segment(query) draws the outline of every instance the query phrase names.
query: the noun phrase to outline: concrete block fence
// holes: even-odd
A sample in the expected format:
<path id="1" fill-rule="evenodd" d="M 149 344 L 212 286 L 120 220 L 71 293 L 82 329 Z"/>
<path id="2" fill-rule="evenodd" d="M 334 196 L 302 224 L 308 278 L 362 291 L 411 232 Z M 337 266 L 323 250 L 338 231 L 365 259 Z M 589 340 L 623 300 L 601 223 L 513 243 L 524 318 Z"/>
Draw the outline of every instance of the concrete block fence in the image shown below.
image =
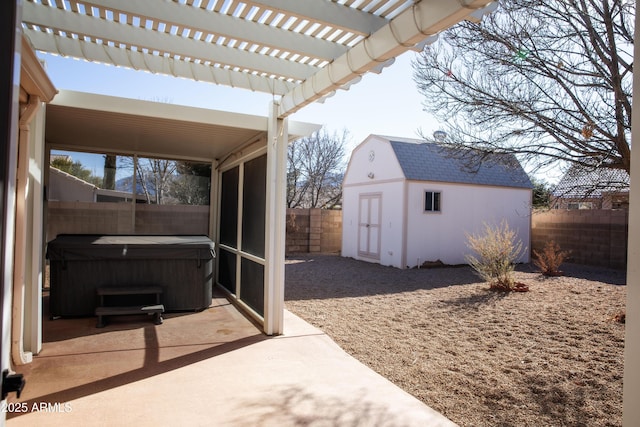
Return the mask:
<path id="1" fill-rule="evenodd" d="M 338 210 L 310 209 L 306 209 L 288 208 L 287 213 L 286 226 L 287 230 L 286 243 L 286 254 L 301 253 L 339 253 L 341 249 L 342 233 L 342 212 Z"/>
<path id="2" fill-rule="evenodd" d="M 532 213 L 532 248 L 540 252 L 548 240 L 554 240 L 562 250 L 571 250 L 569 261 L 579 264 L 599 266 L 621 269 L 626 268 L 627 260 L 628 210 L 550 210 Z"/>
<path id="3" fill-rule="evenodd" d="M 130 203 L 101 203 L 49 201 L 47 208 L 48 213 L 46 221 L 47 234 L 46 239 L 50 241 L 60 234 L 153 234 L 168 235 L 172 234 L 195 235 L 208 234 L 209 210 L 207 206 L 165 205 L 136 204 L 135 217 Z M 341 248 L 342 218 L 341 211 L 314 209 L 287 209 L 287 253 L 339 253 Z"/>
<path id="4" fill-rule="evenodd" d="M 59 234 L 208 234 L 209 213 L 207 206 L 174 206 L 137 204 L 134 219 L 131 204 L 118 203 L 54 202 L 48 203 L 47 230 L 47 241 Z M 532 213 L 532 248 L 540 252 L 547 241 L 554 240 L 562 249 L 571 251 L 570 262 L 621 269 L 626 268 L 628 224 L 628 212 L 624 210 L 547 210 Z M 286 253 L 339 253 L 341 249 L 342 233 L 342 212 L 338 210 L 308 209 L 287 209 L 286 228 Z"/>
<path id="5" fill-rule="evenodd" d="M 173 234 L 194 235 L 208 235 L 209 211 L 208 206 L 164 205 L 154 205 L 140 204 L 136 205 L 134 216 L 131 204 L 127 203 L 99 203 L 48 201 L 47 206 L 48 215 L 46 219 L 47 241 L 53 240 L 58 234 L 152 234 L 169 235 Z"/>

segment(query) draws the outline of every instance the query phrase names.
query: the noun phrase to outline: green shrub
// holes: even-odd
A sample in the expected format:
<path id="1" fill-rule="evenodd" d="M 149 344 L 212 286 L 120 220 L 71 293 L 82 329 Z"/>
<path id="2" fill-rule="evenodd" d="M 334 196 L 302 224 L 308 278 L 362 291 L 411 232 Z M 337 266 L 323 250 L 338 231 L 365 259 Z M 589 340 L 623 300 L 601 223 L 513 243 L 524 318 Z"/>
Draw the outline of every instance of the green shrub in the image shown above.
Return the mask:
<path id="1" fill-rule="evenodd" d="M 543 275 L 548 276 L 558 276 L 563 273 L 559 270 L 560 266 L 569 255 L 571 251 L 561 251 L 559 245 L 552 240 L 546 243 L 541 253 L 533 249 L 534 258 L 533 262 L 540 270 Z"/>
<path id="2" fill-rule="evenodd" d="M 469 264 L 483 280 L 489 282 L 492 289 L 507 291 L 524 290 L 524 285 L 516 283 L 513 276 L 516 261 L 520 258 L 524 251 L 522 242 L 518 239 L 515 231 L 510 228 L 505 219 L 497 226 L 484 225 L 484 235 L 467 235 L 467 246 L 477 254 L 475 255 L 467 255 L 466 259 Z"/>

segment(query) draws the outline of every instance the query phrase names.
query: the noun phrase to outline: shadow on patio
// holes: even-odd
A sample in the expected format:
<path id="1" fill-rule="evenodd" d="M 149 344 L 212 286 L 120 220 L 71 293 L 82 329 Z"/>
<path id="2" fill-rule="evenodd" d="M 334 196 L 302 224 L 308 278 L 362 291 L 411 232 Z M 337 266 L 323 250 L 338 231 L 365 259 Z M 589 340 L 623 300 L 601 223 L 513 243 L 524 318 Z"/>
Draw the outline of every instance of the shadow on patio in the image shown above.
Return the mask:
<path id="1" fill-rule="evenodd" d="M 211 306 L 200 313 L 166 313 L 164 324 L 157 326 L 143 317 L 114 317 L 104 329 L 96 329 L 94 318 L 44 320 L 44 348 L 33 362 L 18 369 L 28 380 L 20 401 L 11 396 L 14 411 L 7 414 L 9 427 L 43 425 L 52 426 L 129 425 L 143 426 L 170 425 L 267 426 L 324 424 L 357 426 L 364 425 L 408 425 L 443 426 L 452 425 L 449 421 L 345 353 L 325 334 L 289 312 L 285 312 L 285 335 L 267 338 L 221 295 L 215 295 Z"/>
<path id="2" fill-rule="evenodd" d="M 268 338 L 230 304 L 223 296 L 216 295 L 208 309 L 195 313 L 166 313 L 164 325 L 158 327 L 143 316 L 128 316 L 112 317 L 105 328 L 96 328 L 96 318 L 64 318 L 50 321 L 47 311 L 48 297 L 44 297 L 43 349 L 31 364 L 15 368 L 26 376 L 27 383 L 20 400 L 29 409 L 44 403 L 61 404 L 139 381 L 188 366 L 257 343 Z M 23 412 L 8 413 L 8 419 L 19 417 Z"/>

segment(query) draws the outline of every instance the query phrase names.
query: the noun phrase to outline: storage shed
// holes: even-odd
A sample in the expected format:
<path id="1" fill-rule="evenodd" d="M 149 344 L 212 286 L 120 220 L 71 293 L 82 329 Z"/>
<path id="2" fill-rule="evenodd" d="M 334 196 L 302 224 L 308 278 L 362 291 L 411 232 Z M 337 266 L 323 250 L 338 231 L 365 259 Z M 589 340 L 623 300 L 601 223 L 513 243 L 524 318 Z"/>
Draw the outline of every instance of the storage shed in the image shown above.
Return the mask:
<path id="1" fill-rule="evenodd" d="M 495 225 L 506 219 L 511 228 L 516 230 L 525 250 L 521 262 L 529 261 L 532 186 L 530 180 L 515 157 L 511 155 L 492 156 L 479 162 L 469 162 L 470 157 L 421 140 L 371 135 L 353 151 L 343 182 L 343 221 L 342 256 L 402 268 L 410 268 L 437 261 L 452 265 L 465 263 L 465 255 L 470 253 L 467 244 L 467 235 L 482 232 L 485 224 Z"/>

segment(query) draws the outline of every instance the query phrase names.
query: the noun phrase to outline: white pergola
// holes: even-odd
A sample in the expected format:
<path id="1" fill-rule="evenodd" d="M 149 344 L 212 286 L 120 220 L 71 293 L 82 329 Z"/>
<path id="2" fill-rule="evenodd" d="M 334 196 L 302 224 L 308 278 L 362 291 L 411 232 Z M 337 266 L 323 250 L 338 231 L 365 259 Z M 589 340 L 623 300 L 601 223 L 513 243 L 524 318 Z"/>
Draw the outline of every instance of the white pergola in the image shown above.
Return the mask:
<path id="1" fill-rule="evenodd" d="M 305 106 L 358 82 L 363 74 L 380 71 L 406 50 L 419 50 L 440 32 L 462 20 L 478 21 L 496 7 L 497 1 L 483 0 L 89 0 L 17 0 L 13 5 L 1 7 L 17 16 L 1 18 L 3 23 L 16 26 L 36 51 L 272 94 L 274 101 L 270 107 L 267 122 L 267 215 L 271 220 L 266 241 L 267 264 L 265 270 L 265 306 L 265 332 L 281 333 L 284 274 L 284 179 L 288 133 L 287 117 Z M 640 358 L 640 233 L 640 187 L 632 175 L 629 239 L 629 266 L 625 379 L 625 425 L 632 426 L 640 419 L 640 368 L 637 362 Z M 22 117 L 18 111 L 18 98 L 9 96 L 2 102 L 9 102 L 8 123 L 12 123 L 14 130 L 9 129 L 4 192 L 4 228 L 12 231 L 16 225 L 15 198 L 22 193 L 15 187 L 18 119 L 22 130 Z M 6 266 L 13 262 L 13 248 L 20 236 L 9 232 L 3 235 L 3 315 L 2 368 L 8 367 L 12 305 L 12 274 Z M 1 58 L 20 62 L 20 41 L 14 43 L 15 56 L 10 52 Z M 50 99 L 39 95 L 25 100 L 31 106 Z M 640 127 L 640 112 L 634 112 L 633 129 Z M 640 167 L 640 154 L 633 152 L 634 170 Z M 10 39 L 13 28 L 5 27 L 3 38 Z"/>
<path id="2" fill-rule="evenodd" d="M 278 118 L 283 118 L 312 102 L 331 95 L 338 89 L 346 89 L 367 72 L 379 72 L 400 54 L 411 49 L 419 50 L 439 32 L 462 20 L 479 21 L 484 14 L 494 9 L 497 3 L 487 0 L 261 0 L 257 1 L 215 0 L 132 1 L 128 0 L 29 0 L 24 3 L 22 20 L 24 34 L 36 50 L 64 56 L 273 94 L 279 99 Z"/>

